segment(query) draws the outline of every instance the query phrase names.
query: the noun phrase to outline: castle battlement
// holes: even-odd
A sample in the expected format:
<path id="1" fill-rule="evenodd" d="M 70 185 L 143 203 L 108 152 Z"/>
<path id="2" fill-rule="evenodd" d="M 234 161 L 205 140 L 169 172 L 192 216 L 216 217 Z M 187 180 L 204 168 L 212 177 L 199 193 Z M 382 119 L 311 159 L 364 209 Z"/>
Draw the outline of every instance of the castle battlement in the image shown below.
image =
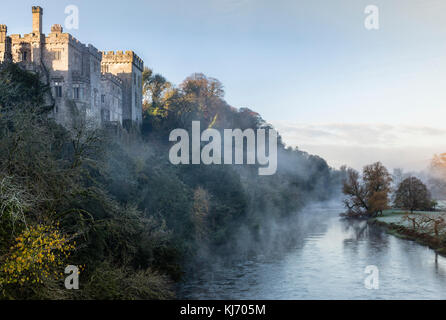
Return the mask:
<path id="1" fill-rule="evenodd" d="M 97 48 L 90 44 L 88 44 L 88 49 L 90 54 L 100 61 L 102 60 L 102 52 L 97 49 Z"/>
<path id="2" fill-rule="evenodd" d="M 32 13 L 39 13 L 43 14 L 43 9 L 39 6 L 32 6 Z"/>
<path id="3" fill-rule="evenodd" d="M 63 43 L 68 43 L 69 41 L 69 34 L 65 33 L 61 33 L 53 32 L 46 36 L 46 42 L 49 43 L 56 43 L 54 42 Z"/>
<path id="4" fill-rule="evenodd" d="M 63 27 L 59 24 L 54 24 L 51 28 L 51 33 L 63 33 Z"/>
<path id="5" fill-rule="evenodd" d="M 115 63 L 131 63 L 133 64 L 142 71 L 144 67 L 144 64 L 142 59 L 132 51 L 103 51 L 102 54 L 103 59 L 103 63 L 108 63 L 106 64 Z"/>
<path id="6" fill-rule="evenodd" d="M 39 39 L 41 38 L 37 35 L 32 33 L 30 34 L 26 34 L 22 35 L 18 34 L 13 34 L 9 36 L 12 39 L 13 43 L 30 43 L 41 40 Z"/>
<path id="7" fill-rule="evenodd" d="M 82 51 L 86 49 L 88 47 L 76 38 L 70 34 L 68 33 L 67 32 L 68 38 L 68 40 L 69 44 L 76 48 L 80 51 Z"/>

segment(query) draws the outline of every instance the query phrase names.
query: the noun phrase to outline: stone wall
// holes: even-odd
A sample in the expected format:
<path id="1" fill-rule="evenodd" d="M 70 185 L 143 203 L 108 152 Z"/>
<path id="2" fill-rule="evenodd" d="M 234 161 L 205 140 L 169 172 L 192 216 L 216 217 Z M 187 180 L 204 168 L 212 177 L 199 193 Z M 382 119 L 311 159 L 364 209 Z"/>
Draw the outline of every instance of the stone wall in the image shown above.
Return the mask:
<path id="1" fill-rule="evenodd" d="M 121 124 L 123 123 L 123 110 L 122 106 L 123 102 L 123 91 L 122 93 L 123 84 L 122 80 L 118 77 L 110 73 L 105 73 L 107 74 L 102 74 L 101 83 L 101 89 L 102 93 L 101 100 L 101 114 L 103 121 L 118 122 Z"/>
<path id="2" fill-rule="evenodd" d="M 132 51 L 122 52 L 124 51 L 110 51 L 106 52 L 103 52 L 102 61 L 102 72 L 114 74 L 121 79 L 123 84 L 123 122 L 141 124 L 142 122 L 142 73 L 144 68 L 143 61 Z"/>

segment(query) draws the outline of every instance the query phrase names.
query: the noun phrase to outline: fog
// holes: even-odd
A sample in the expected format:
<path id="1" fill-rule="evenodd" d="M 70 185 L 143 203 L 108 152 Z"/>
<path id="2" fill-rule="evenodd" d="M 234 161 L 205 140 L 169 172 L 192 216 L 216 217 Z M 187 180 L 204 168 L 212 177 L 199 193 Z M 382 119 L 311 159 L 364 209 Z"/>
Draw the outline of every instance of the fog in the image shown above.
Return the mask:
<path id="1" fill-rule="evenodd" d="M 301 149 L 313 154 L 317 154 L 324 158 L 330 165 L 336 168 L 345 165 L 360 170 L 363 166 L 380 160 L 389 169 L 401 168 L 408 171 L 419 171 L 427 169 L 433 156 L 445 152 L 446 148 L 446 130 L 438 127 L 424 125 L 404 124 L 360 123 L 322 123 L 306 124 L 283 121 L 275 121 L 274 124 L 288 144 L 292 146 L 297 146 Z"/>

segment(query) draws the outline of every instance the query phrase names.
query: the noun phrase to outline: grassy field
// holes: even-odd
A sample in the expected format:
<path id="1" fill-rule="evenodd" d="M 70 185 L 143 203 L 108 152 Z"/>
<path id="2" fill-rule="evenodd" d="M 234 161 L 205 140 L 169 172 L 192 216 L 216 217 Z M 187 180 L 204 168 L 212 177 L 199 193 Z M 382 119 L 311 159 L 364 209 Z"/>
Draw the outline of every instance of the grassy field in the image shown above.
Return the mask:
<path id="1" fill-rule="evenodd" d="M 440 211 L 415 211 L 412 213 L 406 210 L 392 209 L 384 211 L 382 216 L 370 220 L 370 223 L 384 227 L 389 233 L 402 238 L 419 242 L 421 244 L 426 245 L 435 250 L 440 254 L 446 256 L 446 224 L 443 224 L 440 228 L 438 236 L 436 236 L 432 226 L 426 225 L 423 227 L 418 227 L 414 229 L 412 222 L 402 219 L 405 215 L 409 214 L 410 217 L 421 217 L 426 216 L 434 218 L 442 215 L 446 222 L 446 214 L 442 203 L 439 207 Z"/>
<path id="2" fill-rule="evenodd" d="M 411 225 L 409 221 L 403 221 L 402 217 L 411 212 L 409 212 L 405 210 L 393 209 L 389 209 L 391 210 L 384 210 L 383 215 L 376 218 L 374 219 L 377 221 L 388 224 L 393 224 L 402 226 L 407 227 L 411 227 Z M 436 216 L 444 214 L 444 212 L 436 211 L 414 211 L 410 216 L 424 215 L 429 216 Z"/>

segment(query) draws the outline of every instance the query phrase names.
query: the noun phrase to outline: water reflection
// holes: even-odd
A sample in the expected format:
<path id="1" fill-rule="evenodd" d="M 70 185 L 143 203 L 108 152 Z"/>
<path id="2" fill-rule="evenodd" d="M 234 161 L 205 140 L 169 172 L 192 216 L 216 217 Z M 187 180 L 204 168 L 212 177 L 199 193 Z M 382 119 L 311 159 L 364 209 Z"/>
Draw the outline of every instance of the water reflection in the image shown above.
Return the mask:
<path id="1" fill-rule="evenodd" d="M 400 239 L 385 233 L 382 229 L 369 225 L 364 221 L 346 221 L 338 217 L 339 207 L 327 205 L 310 208 L 300 215 L 295 226 L 293 241 L 277 242 L 284 246 L 273 255 L 259 255 L 247 261 L 234 263 L 228 265 L 220 264 L 214 266 L 183 285 L 180 291 L 181 297 L 195 299 L 446 299 L 446 259 L 437 255 L 431 250 L 414 242 Z M 369 290 L 364 287 L 365 269 L 367 265 L 376 265 L 380 272 L 380 290 Z"/>

